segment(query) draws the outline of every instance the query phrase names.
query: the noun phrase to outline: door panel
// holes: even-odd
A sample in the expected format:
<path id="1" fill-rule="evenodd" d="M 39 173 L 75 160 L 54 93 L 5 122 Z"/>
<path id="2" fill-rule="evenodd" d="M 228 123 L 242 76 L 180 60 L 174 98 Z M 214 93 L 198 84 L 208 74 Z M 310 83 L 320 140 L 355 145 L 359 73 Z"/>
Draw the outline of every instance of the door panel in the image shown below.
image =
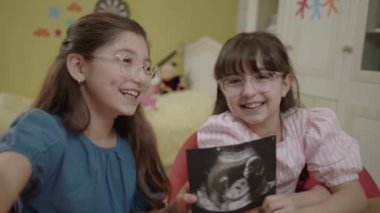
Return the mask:
<path id="1" fill-rule="evenodd" d="M 380 15 L 367 15 L 373 5 L 369 6 L 370 2 L 379 0 L 358 0 L 334 1 L 338 10 L 327 15 L 328 11 L 326 5 L 319 8 L 321 16 L 312 18 L 313 13 L 312 9 L 306 10 L 303 18 L 295 13 L 300 9 L 299 1 L 287 0 L 279 0 L 279 36 L 286 46 L 293 62 L 300 85 L 301 101 L 307 106 L 327 106 L 336 112 L 345 130 L 359 141 L 363 162 L 380 186 L 380 169 L 378 169 L 380 143 L 380 71 L 362 70 L 362 60 L 369 60 L 363 52 L 363 48 L 368 38 L 368 16 L 379 20 Z M 380 48 L 380 44 L 374 43 L 370 50 L 374 53 Z M 376 57 L 380 60 L 380 55 L 372 54 L 371 58 Z M 308 1 L 310 9 L 314 1 Z M 371 27 L 376 31 L 380 26 Z M 374 22 L 380 24 L 380 20 Z M 369 34 L 373 36 L 373 31 Z M 376 36 L 380 36 L 380 31 Z"/>

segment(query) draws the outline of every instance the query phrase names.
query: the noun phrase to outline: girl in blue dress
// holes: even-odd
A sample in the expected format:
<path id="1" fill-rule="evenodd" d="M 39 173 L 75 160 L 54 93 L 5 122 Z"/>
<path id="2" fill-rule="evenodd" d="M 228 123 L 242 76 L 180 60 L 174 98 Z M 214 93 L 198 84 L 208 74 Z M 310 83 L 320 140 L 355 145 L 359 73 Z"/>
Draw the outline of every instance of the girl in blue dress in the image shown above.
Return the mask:
<path id="1" fill-rule="evenodd" d="M 166 212 L 187 212 L 189 204 L 195 202 L 195 196 L 187 193 L 186 187 L 175 201 L 167 205 L 164 200 L 169 191 L 169 182 L 158 154 L 155 137 L 151 127 L 146 120 L 139 104 L 142 95 L 148 90 L 151 80 L 159 70 L 151 65 L 150 54 L 146 32 L 139 24 L 131 19 L 107 13 L 94 13 L 82 17 L 68 29 L 67 37 L 63 42 L 59 53 L 49 70 L 40 92 L 31 109 L 20 115 L 0 138 L 0 212 L 8 211 L 17 201 L 22 207 L 21 212 L 68 212 L 72 213 L 95 212 L 147 212 L 151 211 Z"/>

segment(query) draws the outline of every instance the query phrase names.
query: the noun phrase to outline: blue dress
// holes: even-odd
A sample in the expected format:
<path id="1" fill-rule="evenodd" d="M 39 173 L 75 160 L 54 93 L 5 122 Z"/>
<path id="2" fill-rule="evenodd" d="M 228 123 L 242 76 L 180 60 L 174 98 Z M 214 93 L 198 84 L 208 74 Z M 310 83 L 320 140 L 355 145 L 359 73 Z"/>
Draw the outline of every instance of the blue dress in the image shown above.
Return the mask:
<path id="1" fill-rule="evenodd" d="M 23 212 L 65 212 L 76 213 L 91 212 L 108 213 L 145 212 L 148 206 L 146 201 L 137 188 L 136 171 L 134 155 L 126 138 L 118 137 L 117 146 L 110 148 L 103 148 L 96 145 L 84 134 L 73 135 L 67 133 L 56 117 L 38 109 L 32 109 L 19 116 L 12 124 L 8 131 L 0 137 L 0 152 L 12 150 L 21 153 L 29 159 L 32 165 L 32 175 L 20 197 L 23 204 Z"/>

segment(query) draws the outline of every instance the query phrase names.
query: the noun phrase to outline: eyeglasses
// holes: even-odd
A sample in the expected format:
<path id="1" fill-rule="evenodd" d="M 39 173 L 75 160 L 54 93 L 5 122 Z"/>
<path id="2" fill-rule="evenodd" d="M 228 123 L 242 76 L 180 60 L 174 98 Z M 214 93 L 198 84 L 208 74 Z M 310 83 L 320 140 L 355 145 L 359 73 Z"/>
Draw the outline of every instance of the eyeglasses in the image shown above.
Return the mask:
<path id="1" fill-rule="evenodd" d="M 93 56 L 94 58 L 108 61 L 113 62 L 117 62 L 120 66 L 120 71 L 123 76 L 125 76 L 130 75 L 132 71 L 138 71 L 142 70 L 146 76 L 147 76 L 151 79 L 152 79 L 159 74 L 159 70 L 158 66 L 152 66 L 149 62 L 145 64 L 141 64 L 137 58 L 133 56 L 129 56 L 126 54 L 116 54 L 113 59 L 108 58 L 101 56 Z"/>
<path id="2" fill-rule="evenodd" d="M 250 77 L 249 81 L 257 91 L 262 92 L 267 92 L 271 91 L 272 87 L 272 84 L 274 81 L 278 76 L 281 76 L 285 73 L 274 71 L 261 71 L 261 72 L 254 75 Z M 240 94 L 243 89 L 247 79 L 246 77 L 239 75 L 230 75 L 218 80 L 218 82 L 222 90 L 226 95 L 231 96 L 235 96 Z"/>

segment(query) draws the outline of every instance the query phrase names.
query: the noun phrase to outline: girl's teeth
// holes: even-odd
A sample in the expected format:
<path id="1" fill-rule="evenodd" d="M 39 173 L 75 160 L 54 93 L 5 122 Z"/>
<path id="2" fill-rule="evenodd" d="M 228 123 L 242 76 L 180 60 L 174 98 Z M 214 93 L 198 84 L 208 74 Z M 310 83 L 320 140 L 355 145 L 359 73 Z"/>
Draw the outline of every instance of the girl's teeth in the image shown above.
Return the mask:
<path id="1" fill-rule="evenodd" d="M 245 105 L 246 108 L 253 108 L 257 107 L 261 105 L 261 101 L 260 103 L 256 103 L 248 105 Z"/>
<path id="2" fill-rule="evenodd" d="M 123 90 L 121 91 L 124 95 L 128 95 L 131 96 L 135 98 L 137 98 L 139 94 L 137 91 L 131 90 Z"/>

